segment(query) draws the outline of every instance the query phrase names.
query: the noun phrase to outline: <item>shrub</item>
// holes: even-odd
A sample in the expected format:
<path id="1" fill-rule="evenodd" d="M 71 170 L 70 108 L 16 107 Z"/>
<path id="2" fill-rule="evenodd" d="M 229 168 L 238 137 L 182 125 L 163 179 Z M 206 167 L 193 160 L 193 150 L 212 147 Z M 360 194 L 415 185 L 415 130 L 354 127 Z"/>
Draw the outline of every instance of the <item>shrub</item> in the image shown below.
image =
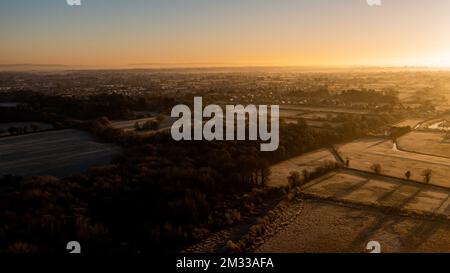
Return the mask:
<path id="1" fill-rule="evenodd" d="M 377 174 L 381 174 L 381 171 L 382 169 L 380 164 L 376 163 L 377 164 L 373 164 L 371 167 L 371 171 L 372 169 L 374 173 Z"/>
<path id="2" fill-rule="evenodd" d="M 427 184 L 430 183 L 432 174 L 432 170 L 430 169 L 427 169 L 423 170 L 421 174 L 424 178 L 424 180 Z"/>

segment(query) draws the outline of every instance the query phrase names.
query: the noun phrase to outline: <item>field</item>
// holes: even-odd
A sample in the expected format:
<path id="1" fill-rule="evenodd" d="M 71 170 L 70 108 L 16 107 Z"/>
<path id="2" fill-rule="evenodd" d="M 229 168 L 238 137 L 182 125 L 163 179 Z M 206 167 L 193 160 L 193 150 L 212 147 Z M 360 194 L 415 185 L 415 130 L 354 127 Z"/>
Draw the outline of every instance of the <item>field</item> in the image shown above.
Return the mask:
<path id="1" fill-rule="evenodd" d="M 401 208 L 407 211 L 418 213 L 426 213 L 441 214 L 450 218 L 450 204 L 448 199 L 450 194 L 450 190 L 415 182 L 377 176 L 351 170 L 341 170 L 332 173 L 308 183 L 302 190 L 303 192 L 324 198 L 331 198 L 338 201 L 341 201 L 381 207 L 382 206 Z"/>
<path id="2" fill-rule="evenodd" d="M 322 119 L 327 119 L 334 118 L 338 115 L 334 114 L 326 113 L 322 113 L 320 112 L 316 113 L 312 112 L 314 113 L 310 113 L 302 115 L 301 117 L 305 119 L 317 120 Z"/>
<path id="3" fill-rule="evenodd" d="M 152 121 L 156 119 L 153 117 L 149 117 L 151 118 L 146 118 L 133 120 L 117 121 L 113 121 L 112 124 L 114 128 L 121 129 L 128 132 L 131 131 L 135 131 L 135 124 L 138 123 L 141 125 L 148 121 Z"/>
<path id="4" fill-rule="evenodd" d="M 337 113 L 358 114 L 368 114 L 368 111 L 355 109 L 339 108 L 334 108 L 316 107 L 312 107 L 293 105 L 284 105 L 280 107 L 280 112 L 285 111 L 295 111 L 301 113 L 301 112 L 306 113 L 333 113 L 337 114 Z"/>
<path id="5" fill-rule="evenodd" d="M 445 125 L 445 121 L 439 121 L 437 122 L 432 124 L 427 128 L 433 130 L 445 131 L 449 131 L 450 129 L 450 128 L 446 127 L 444 127 Z"/>
<path id="6" fill-rule="evenodd" d="M 20 105 L 25 105 L 24 103 L 16 102 L 0 102 L 0 107 L 7 108 L 16 107 Z"/>
<path id="7" fill-rule="evenodd" d="M 263 253 L 367 253 L 366 247 L 368 242 L 376 241 L 381 244 L 383 253 L 446 253 L 450 252 L 450 225 L 439 221 L 426 220 L 387 214 L 371 208 L 359 208 L 355 206 L 348 206 L 313 200 L 306 200 L 297 218 L 285 228 L 274 236 L 268 239 L 256 252 Z"/>
<path id="8" fill-rule="evenodd" d="M 304 119 L 309 126 L 319 128 L 334 128 L 340 125 L 342 123 L 335 123 L 328 121 L 329 119 L 337 116 L 333 109 L 323 108 L 302 107 L 290 106 L 288 107 L 282 106 L 280 110 L 280 117 L 288 124 L 290 123 L 297 124 L 299 119 Z M 346 111 L 343 109 L 338 109 L 337 112 L 339 113 L 343 113 Z M 302 110 L 296 110 L 298 109 L 304 109 Z M 348 113 L 351 113 L 350 109 Z"/>
<path id="9" fill-rule="evenodd" d="M 328 127 L 331 128 L 335 128 L 341 125 L 341 123 L 326 122 L 320 121 L 307 120 L 306 122 L 308 125 L 308 126 L 320 128 L 324 128 Z"/>
<path id="10" fill-rule="evenodd" d="M 297 217 L 282 230 L 266 240 L 256 251 L 262 253 L 345 252 L 367 252 L 366 247 L 367 243 L 374 240 L 381 243 L 383 252 L 450 252 L 450 225 L 447 221 L 434 219 L 450 219 L 450 183 L 448 172 L 450 165 L 450 144 L 443 141 L 443 132 L 421 130 L 412 132 L 399 138 L 395 144 L 392 140 L 378 137 L 364 138 L 336 146 L 336 150 L 344 160 L 349 160 L 349 168 L 341 168 L 309 182 L 299 189 L 303 195 L 302 208 Z M 272 167 L 273 184 L 280 182 L 287 183 L 287 177 L 292 170 L 300 171 L 300 166 L 317 164 L 317 160 L 321 158 L 333 159 L 333 155 L 327 150 L 321 150 L 304 157 L 300 156 L 292 160 L 281 163 Z M 407 119 L 395 125 L 416 127 L 423 119 Z M 421 173 L 428 168 L 432 171 L 431 180 L 428 184 Z M 371 167 L 375 164 L 381 164 L 381 174 L 375 174 Z M 405 176 L 406 171 L 410 171 L 412 175 L 408 181 Z M 425 122 L 427 128 L 437 120 Z"/>
<path id="11" fill-rule="evenodd" d="M 428 169 L 432 170 L 431 183 L 437 185 L 446 187 L 450 187 L 450 182 L 448 178 L 448 172 L 450 165 L 450 159 L 430 155 L 426 155 L 397 150 L 391 140 L 387 140 L 380 138 L 365 138 L 353 142 L 338 146 L 337 148 L 342 158 L 350 160 L 350 168 L 354 168 L 362 171 L 372 172 L 371 167 L 374 164 L 380 164 L 382 174 L 400 178 L 404 178 L 407 171 L 411 171 L 412 175 L 410 179 L 421 182 L 425 179 L 420 175 L 424 170 Z"/>
<path id="12" fill-rule="evenodd" d="M 280 118 L 300 118 L 301 115 L 305 113 L 304 112 L 290 109 L 285 109 L 281 108 L 280 111 Z"/>
<path id="13" fill-rule="evenodd" d="M 420 123 L 424 121 L 424 119 L 420 119 L 418 118 L 416 119 L 410 119 L 404 120 L 394 125 L 394 127 L 406 127 L 408 126 L 414 129 L 418 127 Z"/>
<path id="14" fill-rule="evenodd" d="M 284 121 L 284 123 L 289 124 L 298 124 L 299 119 L 298 121 L 298 119 L 285 118 L 281 121 Z"/>
<path id="15" fill-rule="evenodd" d="M 71 129 L 69 130 L 63 130 L 4 138 L 0 139 L 0 175 L 11 174 L 24 176 L 49 175 L 60 177 L 66 176 L 74 173 L 84 171 L 90 167 L 96 165 L 108 164 L 113 156 L 121 152 L 120 148 L 113 145 L 100 143 L 95 140 L 89 133 Z"/>
<path id="16" fill-rule="evenodd" d="M 322 149 L 317 151 L 305 154 L 277 164 L 271 167 L 271 173 L 269 179 L 268 185 L 274 187 L 288 186 L 288 182 L 287 178 L 291 172 L 295 171 L 300 172 L 305 169 L 310 171 L 317 167 L 321 166 L 324 162 L 329 161 L 335 162 L 336 160 L 333 154 L 327 149 Z"/>
<path id="17" fill-rule="evenodd" d="M 309 182 L 301 188 L 302 192 L 308 194 L 309 198 L 305 199 L 298 217 L 284 229 L 273 237 L 267 240 L 257 251 L 262 253 L 335 252 L 367 252 L 366 245 L 370 241 L 375 240 L 381 243 L 383 252 L 435 252 L 450 251 L 450 239 L 447 234 L 450 230 L 450 225 L 441 221 L 433 221 L 427 218 L 409 217 L 412 213 L 416 215 L 432 215 L 450 218 L 450 190 L 441 188 L 435 186 L 392 178 L 382 177 L 357 171 L 345 169 L 341 169 Z M 385 208 L 396 208 L 404 214 L 395 213 L 395 210 Z"/>
<path id="18" fill-rule="evenodd" d="M 420 127 L 421 130 L 434 131 L 447 131 L 450 129 L 442 126 L 444 120 L 450 120 L 450 116 L 448 115 L 443 115 L 438 118 L 430 119 L 423 122 Z"/>
<path id="19" fill-rule="evenodd" d="M 443 141 L 443 134 L 436 132 L 429 132 L 415 131 L 401 137 L 397 142 L 399 149 L 406 151 L 422 153 L 436 155 L 450 158 L 450 143 Z"/>
<path id="20" fill-rule="evenodd" d="M 147 118 L 137 119 L 133 120 L 115 121 L 112 122 L 112 126 L 115 128 L 125 130 L 123 131 L 130 132 L 135 131 L 135 124 L 138 123 L 142 126 L 145 122 L 149 121 L 153 121 L 156 120 L 156 117 L 149 117 Z M 168 128 L 173 124 L 174 121 L 175 120 L 169 117 L 165 117 L 165 119 L 160 123 L 159 130 L 163 129 Z M 142 131 L 138 133 L 144 134 L 149 132 L 148 131 Z"/>
<path id="21" fill-rule="evenodd" d="M 285 105 L 280 107 L 280 118 L 284 119 L 285 123 L 297 123 L 299 119 L 304 119 L 309 126 L 319 128 L 328 128 L 326 127 L 334 128 L 340 125 L 342 123 L 337 123 L 326 121 L 337 116 L 337 114 L 367 114 L 367 111 L 351 109 L 332 108 L 314 107 L 308 107 L 293 105 Z"/>

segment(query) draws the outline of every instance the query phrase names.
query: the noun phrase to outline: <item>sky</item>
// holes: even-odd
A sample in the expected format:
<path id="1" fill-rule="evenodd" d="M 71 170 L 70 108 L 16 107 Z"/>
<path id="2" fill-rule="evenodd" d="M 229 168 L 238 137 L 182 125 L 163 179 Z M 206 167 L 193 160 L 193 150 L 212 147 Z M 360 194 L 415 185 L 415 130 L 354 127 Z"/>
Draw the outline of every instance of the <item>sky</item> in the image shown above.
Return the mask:
<path id="1" fill-rule="evenodd" d="M 137 66 L 141 65 L 208 66 L 427 66 L 450 66 L 450 0 L 382 0 L 382 6 L 370 7 L 365 0 L 82 0 L 82 6 L 67 6 L 66 0 L 0 0 L 0 64 L 51 64 L 97 66 Z"/>

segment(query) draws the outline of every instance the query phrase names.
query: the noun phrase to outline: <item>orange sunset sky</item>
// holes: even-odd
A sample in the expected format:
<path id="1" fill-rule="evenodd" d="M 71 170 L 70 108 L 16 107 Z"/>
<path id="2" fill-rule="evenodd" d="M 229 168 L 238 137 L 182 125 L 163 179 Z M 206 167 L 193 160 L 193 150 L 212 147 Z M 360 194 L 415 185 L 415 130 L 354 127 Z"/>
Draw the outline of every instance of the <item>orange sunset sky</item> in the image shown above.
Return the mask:
<path id="1" fill-rule="evenodd" d="M 64 0 L 20 0 L 8 1 L 0 1 L 0 64 L 53 64 L 93 66 L 163 66 L 167 65 L 194 66 L 335 66 L 346 65 L 385 66 L 429 66 L 450 67 L 450 0 L 384 0 L 381 7 L 369 7 L 365 0 L 165 0 L 158 1 L 146 0 L 83 0 L 81 7 L 69 7 Z"/>

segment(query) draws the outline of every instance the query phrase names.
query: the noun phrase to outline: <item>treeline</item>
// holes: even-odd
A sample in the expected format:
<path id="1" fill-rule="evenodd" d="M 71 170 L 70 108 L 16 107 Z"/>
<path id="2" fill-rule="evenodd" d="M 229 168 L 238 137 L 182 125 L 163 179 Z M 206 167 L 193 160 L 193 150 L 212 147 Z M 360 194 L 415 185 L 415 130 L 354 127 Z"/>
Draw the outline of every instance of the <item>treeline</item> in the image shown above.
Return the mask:
<path id="1" fill-rule="evenodd" d="M 6 134 L 7 133 L 11 136 L 15 136 L 20 135 L 37 132 L 42 130 L 42 129 L 39 125 L 35 123 L 32 123 L 28 125 L 18 126 L 11 126 L 6 129 L 4 129 L 0 128 L 0 135 Z"/>
<path id="2" fill-rule="evenodd" d="M 173 99 L 161 96 L 144 95 L 140 96 L 128 96 L 120 94 L 110 93 L 105 93 L 83 97 L 79 96 L 69 97 L 46 95 L 37 92 L 27 91 L 21 91 L 11 97 L 16 101 L 19 101 L 24 104 L 10 109 L 4 108 L 0 108 L 6 115 L 2 118 L 1 122 L 6 122 L 7 118 L 11 121 L 19 121 L 29 119 L 34 115 L 38 117 L 43 116 L 53 116 L 58 119 L 63 120 L 71 119 L 88 120 L 96 119 L 104 116 L 110 119 L 131 119 L 136 118 L 135 111 L 147 111 L 162 112 L 166 111 L 176 104 Z M 14 114 L 18 114 L 15 119 Z"/>
<path id="3" fill-rule="evenodd" d="M 403 127 L 392 127 L 390 131 L 390 136 L 393 141 L 395 141 L 402 136 L 411 132 L 412 128 L 410 126 L 407 126 Z"/>
<path id="4" fill-rule="evenodd" d="M 382 92 L 374 90 L 367 89 L 357 90 L 353 89 L 351 90 L 347 90 L 335 95 L 334 94 L 334 98 L 345 101 L 350 102 L 361 102 L 375 104 L 373 103 L 378 103 L 395 104 L 399 102 L 398 96 L 398 92 L 394 91 L 388 91 Z"/>
<path id="5" fill-rule="evenodd" d="M 361 88 L 363 89 L 355 89 L 345 90 L 341 92 L 337 93 L 330 92 L 328 86 L 319 86 L 311 88 L 307 90 L 295 90 L 288 92 L 288 95 L 293 97 L 300 98 L 306 98 L 310 103 L 323 104 L 337 103 L 341 102 L 345 104 L 352 103 L 363 103 L 371 105 L 376 105 L 383 104 L 394 105 L 399 103 L 398 92 L 393 90 L 387 91 L 380 91 L 369 89 Z"/>
<path id="6" fill-rule="evenodd" d="M 42 121 L 47 120 L 47 117 L 38 111 L 35 110 L 31 107 L 27 105 L 18 105 L 14 107 L 0 107 L 0 123 L 20 122 L 27 121 Z"/>

